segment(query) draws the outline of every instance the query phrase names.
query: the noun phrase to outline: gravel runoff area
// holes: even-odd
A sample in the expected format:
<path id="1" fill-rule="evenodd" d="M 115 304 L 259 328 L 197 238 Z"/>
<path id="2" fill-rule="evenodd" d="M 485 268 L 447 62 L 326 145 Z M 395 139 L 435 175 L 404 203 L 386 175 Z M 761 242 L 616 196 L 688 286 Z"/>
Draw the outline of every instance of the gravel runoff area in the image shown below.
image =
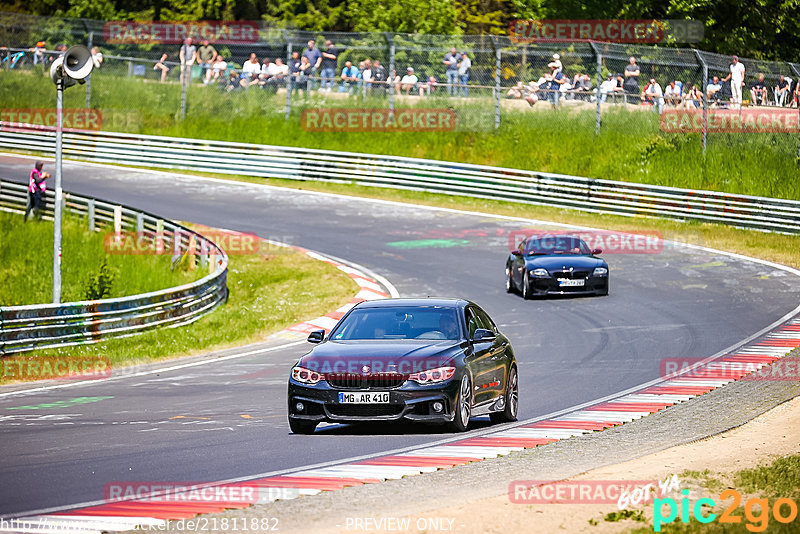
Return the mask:
<path id="1" fill-rule="evenodd" d="M 740 380 L 683 403 L 623 425 L 496 458 L 426 474 L 319 494 L 314 496 L 256 505 L 242 510 L 234 510 L 207 517 L 240 521 L 269 518 L 280 532 L 377 532 L 377 528 L 355 528 L 354 518 L 423 517 L 443 520 L 436 527 L 442 530 L 456 532 L 493 531 L 492 525 L 469 525 L 459 518 L 436 516 L 429 512 L 468 506 L 471 502 L 507 495 L 510 482 L 521 480 L 560 480 L 577 476 L 588 471 L 625 462 L 733 429 L 800 395 L 800 381 L 772 381 Z M 335 437 L 315 438 L 297 435 L 296 439 L 320 439 L 320 447 L 336 447 Z M 712 460 L 717 453 L 713 447 L 703 447 L 700 460 Z M 668 473 L 679 473 L 690 467 L 670 466 Z M 800 350 L 795 350 L 784 358 L 800 356 Z M 412 519 L 410 532 L 418 531 Z M 179 532 L 172 523 L 167 530 Z M 796 409 L 790 416 L 799 419 Z"/>

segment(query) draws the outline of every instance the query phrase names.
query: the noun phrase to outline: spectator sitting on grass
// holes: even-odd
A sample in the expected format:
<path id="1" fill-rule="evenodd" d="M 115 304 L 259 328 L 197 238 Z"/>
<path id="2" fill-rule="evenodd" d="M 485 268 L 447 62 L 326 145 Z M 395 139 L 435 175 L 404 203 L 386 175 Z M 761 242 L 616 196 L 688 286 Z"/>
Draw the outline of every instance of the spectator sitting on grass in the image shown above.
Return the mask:
<path id="1" fill-rule="evenodd" d="M 439 84 L 437 80 L 434 76 L 429 76 L 427 81 L 419 84 L 419 96 L 425 96 L 426 90 L 429 97 L 433 91 L 435 91 Z"/>
<path id="2" fill-rule="evenodd" d="M 670 81 L 667 87 L 664 92 L 664 97 L 665 103 L 674 107 L 678 107 L 682 103 L 683 96 L 680 82 L 674 81 Z"/>
<path id="3" fill-rule="evenodd" d="M 97 46 L 91 48 L 91 55 L 94 69 L 99 69 L 104 60 L 103 55 L 99 50 Z"/>
<path id="4" fill-rule="evenodd" d="M 396 87 L 396 92 L 400 93 L 405 90 L 406 96 L 410 95 L 410 91 L 413 90 L 418 82 L 418 78 L 414 73 L 413 67 L 408 67 L 406 76 L 405 74 Z"/>
<path id="5" fill-rule="evenodd" d="M 299 79 L 300 89 L 307 90 L 311 89 L 311 76 L 314 71 L 313 66 L 310 61 L 308 57 L 304 55 L 300 57 L 299 74 Z"/>
<path id="6" fill-rule="evenodd" d="M 245 87 L 253 83 L 258 83 L 258 76 L 261 70 L 261 66 L 257 58 L 256 53 L 251 53 L 249 59 L 245 61 L 242 67 L 241 77 L 245 82 Z"/>
<path id="7" fill-rule="evenodd" d="M 523 81 L 518 81 L 514 86 L 507 91 L 506 96 L 507 99 L 520 99 L 523 97 L 523 93 L 525 89 Z"/>
<path id="8" fill-rule="evenodd" d="M 614 74 L 610 73 L 607 78 L 600 86 L 600 102 L 605 103 L 609 94 L 613 94 L 617 91 L 618 83 L 616 78 Z"/>
<path id="9" fill-rule="evenodd" d="M 539 85 L 531 81 L 524 87 L 523 96 L 524 100 L 532 107 L 535 103 L 539 101 L 539 97 L 537 93 L 539 92 Z"/>
<path id="10" fill-rule="evenodd" d="M 789 92 L 789 83 L 786 79 L 784 75 L 780 75 L 779 79 L 775 86 L 774 91 L 775 105 L 779 107 L 783 107 L 788 100 Z"/>
<path id="11" fill-rule="evenodd" d="M 750 89 L 751 101 L 753 105 L 766 105 L 768 97 L 768 88 L 765 82 L 765 76 L 763 73 L 759 73 L 758 80 L 752 83 Z"/>
<path id="12" fill-rule="evenodd" d="M 695 109 L 701 107 L 702 101 L 702 94 L 697 85 L 693 84 L 691 88 L 687 93 L 684 100 L 684 105 L 685 109 L 690 110 Z"/>
<path id="13" fill-rule="evenodd" d="M 663 92 L 660 86 L 655 79 L 651 78 L 648 84 L 644 89 L 642 93 L 642 98 L 644 102 L 653 106 L 653 110 L 658 112 L 659 114 L 663 112 L 664 99 L 663 98 Z"/>
<path id="14" fill-rule="evenodd" d="M 262 62 L 258 76 L 258 83 L 260 87 L 264 87 L 271 76 L 269 72 L 272 62 L 270 58 L 265 57 Z"/>
<path id="15" fill-rule="evenodd" d="M 285 83 L 285 80 L 289 73 L 289 66 L 283 62 L 282 58 L 278 57 L 275 62 L 271 63 L 268 69 L 268 74 L 269 76 L 268 85 L 274 86 L 277 91 L 277 86 Z"/>
<path id="16" fill-rule="evenodd" d="M 206 84 L 213 83 L 223 79 L 224 74 L 227 69 L 227 64 L 224 59 L 221 55 L 217 55 L 212 63 L 211 68 L 207 70 L 206 75 L 204 82 Z"/>
<path id="17" fill-rule="evenodd" d="M 170 67 L 166 65 L 167 57 L 168 59 L 168 54 L 164 53 L 161 57 L 159 61 L 155 63 L 153 70 L 161 72 L 160 79 L 161 83 L 165 83 L 167 75 L 170 71 Z"/>
<path id="18" fill-rule="evenodd" d="M 589 101 L 591 98 L 592 86 L 591 79 L 588 74 L 584 74 L 577 76 L 573 83 L 573 91 L 577 100 L 582 100 Z"/>
<path id="19" fill-rule="evenodd" d="M 710 104 L 719 104 L 721 96 L 722 85 L 718 76 L 713 76 L 712 80 L 708 84 L 706 88 L 706 92 L 707 98 Z"/>
<path id="20" fill-rule="evenodd" d="M 233 70 L 232 70 L 224 86 L 223 86 L 225 91 L 230 92 L 242 89 L 246 84 L 246 79 L 241 78 L 240 74 Z"/>
<path id="21" fill-rule="evenodd" d="M 346 91 L 352 94 L 357 84 L 361 78 L 361 73 L 357 67 L 353 66 L 352 61 L 346 61 L 340 77 L 342 81 L 340 88 L 340 92 L 344 92 Z"/>
<path id="22" fill-rule="evenodd" d="M 376 86 L 376 88 L 379 92 L 383 87 L 379 84 L 385 84 L 387 81 L 387 76 L 386 69 L 381 65 L 379 59 L 374 59 L 372 68 L 373 74 L 373 81 Z"/>

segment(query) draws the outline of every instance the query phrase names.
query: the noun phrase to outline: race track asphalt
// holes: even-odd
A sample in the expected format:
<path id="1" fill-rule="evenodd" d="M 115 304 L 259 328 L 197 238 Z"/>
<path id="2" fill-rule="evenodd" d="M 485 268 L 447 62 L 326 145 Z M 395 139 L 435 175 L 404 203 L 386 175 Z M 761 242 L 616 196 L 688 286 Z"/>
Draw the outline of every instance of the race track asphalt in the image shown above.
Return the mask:
<path id="1" fill-rule="evenodd" d="M 800 287 L 794 276 L 770 266 L 703 250 L 667 246 L 653 254 L 609 254 L 611 293 L 608 297 L 526 301 L 503 290 L 503 269 L 511 231 L 544 226 L 486 216 L 285 189 L 67 162 L 64 167 L 64 189 L 122 203 L 166 217 L 257 234 L 356 262 L 388 278 L 403 296 L 455 296 L 471 299 L 483 306 L 512 341 L 520 367 L 520 419 L 533 418 L 617 392 L 658 377 L 662 358 L 703 358 L 729 347 L 780 318 L 797 305 Z M 0 396 L 0 516 L 103 499 L 104 485 L 124 481 L 210 481 L 267 473 L 436 441 L 448 436 L 436 428 L 411 425 L 327 426 L 311 436 L 291 435 L 285 416 L 286 375 L 293 361 L 308 349 L 301 345 L 184 369 L 31 393 Z M 31 159 L 0 155 L 0 178 L 25 182 Z M 485 428 L 489 420 L 474 420 L 475 428 Z"/>

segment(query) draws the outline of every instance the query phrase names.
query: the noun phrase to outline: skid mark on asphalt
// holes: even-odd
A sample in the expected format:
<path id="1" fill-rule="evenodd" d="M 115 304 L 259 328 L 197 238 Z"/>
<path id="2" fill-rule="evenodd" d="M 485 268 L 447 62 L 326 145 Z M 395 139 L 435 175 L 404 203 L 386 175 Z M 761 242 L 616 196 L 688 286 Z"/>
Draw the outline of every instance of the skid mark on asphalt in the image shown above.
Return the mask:
<path id="1" fill-rule="evenodd" d="M 114 398 L 114 396 L 100 396 L 98 397 L 78 397 L 70 399 L 43 403 L 35 405 L 28 405 L 7 407 L 6 410 L 32 410 L 57 409 L 71 407 L 77 405 L 92 403 Z"/>

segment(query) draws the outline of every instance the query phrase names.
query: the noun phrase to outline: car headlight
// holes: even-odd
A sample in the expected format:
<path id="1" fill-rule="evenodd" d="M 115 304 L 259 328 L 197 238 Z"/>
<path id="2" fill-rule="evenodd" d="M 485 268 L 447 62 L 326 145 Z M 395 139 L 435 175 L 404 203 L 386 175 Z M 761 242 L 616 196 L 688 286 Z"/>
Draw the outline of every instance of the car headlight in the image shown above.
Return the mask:
<path id="1" fill-rule="evenodd" d="M 608 269 L 604 267 L 596 267 L 593 272 L 593 276 L 607 276 L 608 272 Z"/>
<path id="2" fill-rule="evenodd" d="M 531 274 L 536 277 L 548 277 L 549 273 L 546 269 L 542 268 L 538 268 L 531 271 Z"/>
<path id="3" fill-rule="evenodd" d="M 324 379 L 324 375 L 315 371 L 310 370 L 299 366 L 295 366 L 292 370 L 291 375 L 294 380 L 302 383 L 311 384 L 315 384 Z"/>
<path id="4" fill-rule="evenodd" d="M 417 382 L 420 384 L 427 384 L 445 381 L 451 379 L 457 369 L 454 367 L 441 367 L 419 372 L 409 375 L 409 379 Z"/>

